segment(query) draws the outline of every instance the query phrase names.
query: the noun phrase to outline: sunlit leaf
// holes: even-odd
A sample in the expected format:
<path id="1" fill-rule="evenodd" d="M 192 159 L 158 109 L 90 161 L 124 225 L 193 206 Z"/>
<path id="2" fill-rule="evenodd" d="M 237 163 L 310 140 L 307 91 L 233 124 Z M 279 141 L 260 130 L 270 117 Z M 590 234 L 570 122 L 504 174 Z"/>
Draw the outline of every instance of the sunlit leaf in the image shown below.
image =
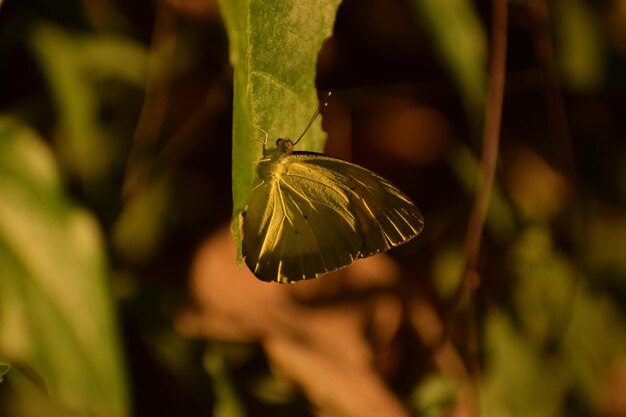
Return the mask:
<path id="1" fill-rule="evenodd" d="M 248 0 L 232 1 L 222 0 L 218 2 L 226 25 L 230 47 L 230 60 L 234 70 L 233 145 L 233 227 L 239 248 L 237 217 L 248 201 L 255 168 L 254 161 L 260 159 L 265 135 L 261 130 L 268 131 L 268 146 L 273 146 L 277 137 L 297 138 L 319 104 L 314 82 L 317 57 L 323 42 L 331 33 L 339 0 L 314 1 L 310 0 L 282 0 L 269 2 L 260 0 Z M 299 150 L 322 151 L 324 143 L 324 137 L 318 120 L 307 135 L 298 145 Z"/>
<path id="2" fill-rule="evenodd" d="M 114 310 L 107 282 L 107 265 L 98 227 L 90 215 L 77 207 L 64 195 L 52 156 L 44 144 L 34 133 L 7 119 L 0 119 L 0 277 L 0 357 L 21 368 L 30 369 L 45 386 L 54 401 L 66 407 L 96 416 L 122 417 L 128 414 L 127 393 Z"/>

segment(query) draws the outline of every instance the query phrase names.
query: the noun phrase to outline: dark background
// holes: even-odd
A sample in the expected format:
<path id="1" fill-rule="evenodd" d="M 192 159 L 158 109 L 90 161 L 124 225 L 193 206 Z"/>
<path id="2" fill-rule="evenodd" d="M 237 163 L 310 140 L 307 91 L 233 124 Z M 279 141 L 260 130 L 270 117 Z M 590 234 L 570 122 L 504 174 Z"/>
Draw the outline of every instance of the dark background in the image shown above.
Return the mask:
<path id="1" fill-rule="evenodd" d="M 439 346 L 418 323 L 424 308 L 451 332 L 449 344 L 470 375 L 478 367 L 489 405 L 482 405 L 487 416 L 503 404 L 514 415 L 540 415 L 541 408 L 555 411 L 549 415 L 626 415 L 626 406 L 617 393 L 624 392 L 626 373 L 624 313 L 626 290 L 626 36 L 626 1 L 548 1 L 548 15 L 538 18 L 532 11 L 542 1 L 510 3 L 506 84 L 494 206 L 489 211 L 480 264 L 482 276 L 473 304 L 457 304 L 452 294 L 458 280 L 481 148 L 481 117 L 472 119 L 430 27 L 408 1 L 346 0 L 339 7 L 333 35 L 320 52 L 317 81 L 319 92 L 334 91 L 322 123 L 328 135 L 327 154 L 356 162 L 392 180 L 413 199 L 424 215 L 426 228 L 419 238 L 391 254 L 391 264 L 380 267 L 394 277 L 384 280 L 335 277 L 322 278 L 319 288 L 289 289 L 290 307 L 268 306 L 267 310 L 291 308 L 320 317 L 335 308 L 357 308 L 377 376 L 413 412 L 459 413 L 464 403 L 457 387 L 464 385 L 438 358 Z M 306 415 L 321 406 L 311 395 L 311 385 L 288 374 L 278 378 L 266 338 L 232 324 L 230 337 L 200 325 L 192 330 L 180 316 L 196 310 L 199 323 L 212 306 L 202 291 L 220 291 L 220 286 L 198 284 L 193 265 L 203 261 L 205 243 L 230 245 L 223 229 L 231 218 L 230 137 L 232 110 L 232 82 L 226 35 L 215 3 L 208 1 L 5 1 L 0 10 L 0 111 L 35 129 L 56 154 L 68 197 L 93 213 L 104 233 L 130 379 L 133 416 L 210 415 L 231 400 L 248 415 Z M 98 122 L 113 152 L 105 175 L 85 181 L 59 148 L 63 111 L 53 97 L 55 86 L 32 45 L 32 32 L 43 22 L 54 24 L 70 38 L 112 34 L 148 50 L 162 37 L 175 37 L 176 47 L 166 80 L 156 88 L 157 118 L 140 120 L 146 108 L 146 90 L 119 77 L 93 77 Z M 163 199 L 135 221 L 158 225 L 148 243 L 116 237 L 118 222 L 134 193 L 166 176 L 168 185 Z M 544 376 L 557 369 L 559 389 L 542 399 L 532 396 Z M 535 374 L 516 375 L 519 352 L 502 346 L 524 345 L 523 356 L 538 368 Z M 417 395 L 431 375 L 453 382 L 430 397 Z M 470 2 L 488 37 L 491 3 Z M 9 376 L 0 387 L 0 404 L 11 404 L 18 389 Z M 132 188 L 125 189 L 133 165 L 149 164 L 148 174 Z M 390 298 L 398 313 L 376 320 L 379 300 Z M 228 276 L 235 255 L 222 257 L 219 276 Z M 205 363 L 217 351 L 225 378 Z M 241 321 L 252 320 L 254 313 L 232 307 Z M 578 338 L 595 341 L 593 348 L 576 350 Z M 578 27 L 567 26 L 570 8 L 576 8 Z M 286 328 L 264 323 L 263 330 L 278 335 Z M 508 331 L 500 334 L 493 323 L 504 316 Z M 0 405 L 0 413 L 26 409 L 18 405 Z M 250 297 L 250 306 L 263 303 L 242 287 L 242 297 Z M 225 385 L 236 394 L 229 400 L 219 394 Z M 141 137 L 150 138 L 148 147 L 134 146 Z M 468 314 L 447 322 L 457 309 Z M 233 318 L 215 313 L 213 319 L 227 322 Z M 478 353 L 471 348 L 472 337 L 477 337 Z M 615 337 L 596 339 L 594 331 Z M 572 44 L 580 55 L 571 55 Z"/>

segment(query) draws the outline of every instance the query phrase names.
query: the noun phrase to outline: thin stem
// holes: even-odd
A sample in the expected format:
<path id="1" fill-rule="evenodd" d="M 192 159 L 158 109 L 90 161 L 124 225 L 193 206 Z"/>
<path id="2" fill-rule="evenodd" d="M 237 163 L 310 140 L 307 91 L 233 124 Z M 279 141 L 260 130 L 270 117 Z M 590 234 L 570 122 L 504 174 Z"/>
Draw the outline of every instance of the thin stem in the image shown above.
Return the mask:
<path id="1" fill-rule="evenodd" d="M 489 72 L 489 87 L 486 108 L 481 165 L 475 196 L 467 230 L 465 246 L 465 264 L 461 281 L 457 291 L 454 305 L 459 306 L 466 300 L 469 304 L 468 308 L 470 324 L 468 330 L 468 347 L 469 359 L 468 368 L 472 385 L 470 389 L 474 398 L 474 403 L 470 415 L 478 415 L 478 383 L 479 379 L 478 352 L 478 341 L 475 312 L 473 300 L 474 293 L 480 285 L 480 274 L 478 266 L 481 247 L 481 242 L 494 180 L 499 146 L 506 69 L 508 4 L 507 0 L 492 0 L 492 31 L 491 52 Z"/>
<path id="2" fill-rule="evenodd" d="M 499 144 L 505 77 L 507 37 L 507 0 L 493 0 L 493 16 L 492 53 L 489 74 L 489 90 L 487 100 L 485 127 L 481 160 L 481 167 L 472 211 L 469 222 L 466 238 L 465 266 L 463 275 L 462 286 L 467 289 L 475 289 L 477 283 L 472 275 L 478 274 L 478 260 L 481 247 L 481 240 L 487 213 L 488 204 L 490 199 L 494 180 Z"/>
<path id="3" fill-rule="evenodd" d="M 177 38 L 177 23 L 166 2 L 161 0 L 156 4 L 156 13 L 151 46 L 148 58 L 148 67 L 145 91 L 143 104 L 135 132 L 134 141 L 130 150 L 125 172 L 122 194 L 124 200 L 135 190 L 141 187 L 151 169 L 151 163 L 168 108 L 171 72 L 170 62 L 172 62 Z"/>
<path id="4" fill-rule="evenodd" d="M 215 79 L 208 91 L 203 105 L 186 119 L 183 125 L 177 130 L 154 158 L 153 171 L 160 172 L 166 169 L 172 169 L 195 149 L 199 141 L 212 135 L 205 132 L 211 132 L 215 130 L 217 114 L 224 108 L 225 104 L 228 100 L 225 90 L 229 82 L 232 83 L 230 75 L 230 70 L 228 66 L 224 66 Z M 193 134 L 202 126 L 205 126 L 202 136 Z"/>

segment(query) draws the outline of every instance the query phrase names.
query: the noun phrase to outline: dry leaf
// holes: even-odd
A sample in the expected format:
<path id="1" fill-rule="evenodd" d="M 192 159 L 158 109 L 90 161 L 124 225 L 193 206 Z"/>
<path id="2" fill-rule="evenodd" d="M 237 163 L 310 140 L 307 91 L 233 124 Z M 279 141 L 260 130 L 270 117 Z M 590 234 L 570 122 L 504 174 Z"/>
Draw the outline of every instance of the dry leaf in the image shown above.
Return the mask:
<path id="1" fill-rule="evenodd" d="M 316 280 L 305 281 L 294 285 L 284 285 L 259 281 L 246 267 L 240 268 L 235 263 L 235 247 L 229 232 L 225 228 L 210 239 L 198 252 L 191 279 L 191 291 L 196 303 L 178 316 L 177 327 L 183 335 L 243 342 L 261 342 L 274 369 L 300 386 L 314 405 L 318 415 L 344 417 L 383 416 L 408 416 L 400 400 L 392 394 L 373 365 L 376 359 L 371 346 L 365 335 L 365 326 L 376 339 L 375 343 L 383 352 L 400 325 L 401 309 L 399 301 L 385 292 L 375 290 L 392 286 L 398 277 L 398 269 L 388 256 L 381 255 L 361 260 L 349 267 Z"/>

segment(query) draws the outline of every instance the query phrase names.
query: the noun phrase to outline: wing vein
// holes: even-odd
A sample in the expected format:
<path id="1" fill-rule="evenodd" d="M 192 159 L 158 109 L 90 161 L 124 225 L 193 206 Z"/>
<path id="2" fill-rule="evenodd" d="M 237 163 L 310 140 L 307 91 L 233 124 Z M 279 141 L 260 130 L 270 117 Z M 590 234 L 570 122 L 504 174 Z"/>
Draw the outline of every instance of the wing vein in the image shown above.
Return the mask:
<path id="1" fill-rule="evenodd" d="M 316 183 L 333 191 L 341 196 L 344 200 L 349 201 L 349 198 L 346 197 L 342 191 L 342 187 L 334 187 L 332 183 L 326 183 L 303 175 L 290 173 L 289 176 L 291 177 L 295 177 L 303 179 L 306 181 L 308 181 Z"/>
<path id="2" fill-rule="evenodd" d="M 329 204 L 327 204 L 320 200 L 313 200 L 303 195 L 299 192 L 291 185 L 283 180 L 283 184 L 288 187 L 302 198 L 309 203 L 313 211 L 319 212 L 318 211 L 313 203 L 322 206 L 326 207 L 334 211 L 340 215 L 348 224 L 351 224 L 351 218 L 347 218 L 342 211 L 341 211 Z M 304 215 L 302 211 L 300 212 Z"/>
<path id="3" fill-rule="evenodd" d="M 317 253 L 318 253 L 321 260 L 323 266 L 325 270 L 328 270 L 327 264 L 324 256 L 323 251 L 317 236 L 313 228 L 309 222 L 305 220 L 304 222 L 307 226 L 310 231 L 313 238 L 318 249 Z M 304 213 L 301 208 L 292 196 L 288 195 L 286 196 L 291 200 L 293 204 L 302 215 L 304 218 Z M 300 261 L 302 262 L 302 257 L 300 257 Z M 310 203 L 308 199 L 304 198 Z M 287 183 L 286 185 L 290 187 Z M 300 240 L 297 241 L 300 242 Z"/>

